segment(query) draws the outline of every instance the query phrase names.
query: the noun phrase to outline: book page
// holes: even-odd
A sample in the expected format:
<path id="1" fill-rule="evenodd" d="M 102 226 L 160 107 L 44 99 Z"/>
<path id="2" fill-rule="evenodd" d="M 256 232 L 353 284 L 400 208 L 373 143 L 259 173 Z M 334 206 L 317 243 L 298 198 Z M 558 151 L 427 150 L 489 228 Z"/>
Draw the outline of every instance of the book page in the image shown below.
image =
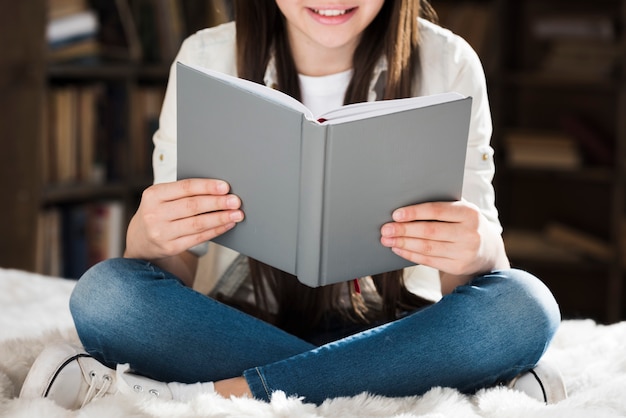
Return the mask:
<path id="1" fill-rule="evenodd" d="M 270 101 L 302 113 L 306 119 L 320 123 L 331 124 L 341 123 L 378 116 L 415 108 L 420 108 L 457 100 L 464 98 L 460 93 L 450 92 L 433 95 L 390 100 L 357 103 L 343 106 L 325 113 L 316 118 L 306 106 L 294 98 L 282 92 L 254 82 L 195 65 L 184 64 L 191 68 L 233 86 L 249 92 Z"/>
<path id="2" fill-rule="evenodd" d="M 383 115 L 416 108 L 420 108 L 458 100 L 465 97 L 456 92 L 448 92 L 440 94 L 399 99 L 357 103 L 343 106 L 320 115 L 318 120 L 320 123 L 329 124 L 341 123 Z"/>
<path id="3" fill-rule="evenodd" d="M 195 65 L 189 64 L 184 64 L 193 69 L 206 74 L 214 78 L 266 99 L 275 103 L 295 110 L 304 114 L 307 119 L 311 120 L 315 119 L 311 111 L 303 104 L 294 98 L 282 92 L 260 84 L 223 73 Z"/>

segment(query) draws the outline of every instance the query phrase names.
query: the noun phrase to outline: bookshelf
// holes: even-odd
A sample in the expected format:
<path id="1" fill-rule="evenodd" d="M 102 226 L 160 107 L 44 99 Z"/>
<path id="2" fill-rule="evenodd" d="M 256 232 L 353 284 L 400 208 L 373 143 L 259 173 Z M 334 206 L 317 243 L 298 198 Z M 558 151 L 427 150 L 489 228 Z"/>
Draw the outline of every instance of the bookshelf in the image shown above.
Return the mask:
<path id="1" fill-rule="evenodd" d="M 40 174 L 40 166 L 38 158 L 39 140 L 43 113 L 40 105 L 43 100 L 45 75 L 43 57 L 41 50 L 44 33 L 45 10 L 43 0 L 34 0 L 26 2 L 1 2 L 0 7 L 0 38 L 4 39 L 5 51 L 0 59 L 0 107 L 2 111 L 2 127 L 5 135 L 0 176 L 0 187 L 4 196 L 0 209 L 0 265 L 6 268 L 11 267 L 32 270 L 35 263 L 36 225 L 33 220 L 37 218 L 39 202 Z"/>
<path id="2" fill-rule="evenodd" d="M 496 190 L 507 249 L 513 265 L 535 273 L 552 289 L 566 318 L 590 317 L 602 322 L 610 323 L 624 319 L 624 268 L 626 261 L 624 250 L 624 200 L 626 189 L 626 133 L 624 116 L 626 112 L 626 0 L 600 0 L 592 4 L 583 1 L 529 0 L 514 2 L 495 0 L 492 5 L 496 9 L 498 38 L 496 68 L 489 76 L 494 124 L 494 143 L 497 159 Z M 520 133 L 543 144 L 539 149 L 516 139 Z M 562 147 L 550 146 L 559 140 Z"/>
<path id="3" fill-rule="evenodd" d="M 624 277 L 626 262 L 625 239 L 626 146 L 626 0 L 600 0 L 592 4 L 579 0 L 524 0 L 516 2 L 505 0 L 432 0 L 442 24 L 463 36 L 476 49 L 485 67 L 494 125 L 493 143 L 496 160 L 496 176 L 494 182 L 507 251 L 514 266 L 534 273 L 550 287 L 559 302 L 564 318 L 592 318 L 601 322 L 611 323 L 626 318 Z"/>
<path id="4" fill-rule="evenodd" d="M 92 264 L 103 258 L 122 254 L 126 227 L 138 204 L 142 190 L 152 182 L 151 159 L 151 136 L 156 129 L 170 66 L 183 38 L 197 30 L 230 19 L 229 3 L 224 0 L 35 0 L 27 2 L 8 2 L 0 7 L 3 39 L 12 40 L 0 66 L 0 81 L 3 87 L 2 108 L 11 141 L 3 159 L 2 188 L 13 203 L 0 209 L 3 225 L 0 240 L 0 265 L 4 268 L 16 268 L 65 277 L 77 277 Z"/>

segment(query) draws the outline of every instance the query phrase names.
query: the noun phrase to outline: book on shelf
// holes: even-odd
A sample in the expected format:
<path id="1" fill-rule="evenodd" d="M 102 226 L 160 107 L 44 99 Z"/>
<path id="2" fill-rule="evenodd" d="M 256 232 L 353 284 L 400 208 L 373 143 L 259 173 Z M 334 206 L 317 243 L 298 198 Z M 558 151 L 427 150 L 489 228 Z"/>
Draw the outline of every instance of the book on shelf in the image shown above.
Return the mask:
<path id="1" fill-rule="evenodd" d="M 232 0 L 209 0 L 204 2 L 194 1 L 184 1 L 181 5 L 181 9 L 182 20 L 185 26 L 187 33 L 195 33 L 196 31 L 211 27 L 234 20 L 234 9 Z"/>
<path id="2" fill-rule="evenodd" d="M 99 54 L 100 46 L 97 38 L 100 30 L 100 22 L 97 12 L 84 0 L 48 0 L 48 20 L 46 30 L 46 40 L 48 45 L 47 58 L 50 62 L 59 62 L 79 59 L 91 58 Z"/>
<path id="3" fill-rule="evenodd" d="M 61 209 L 61 238 L 63 277 L 77 279 L 88 269 L 87 247 L 87 213 L 84 205 L 69 205 Z"/>
<path id="4" fill-rule="evenodd" d="M 45 113 L 43 150 L 43 178 L 44 184 L 82 182 L 98 182 L 102 180 L 101 174 L 102 170 L 96 162 L 98 134 L 100 130 L 98 110 L 98 105 L 102 95 L 102 86 L 97 84 L 77 86 L 79 85 L 55 87 L 50 89 Z"/>
<path id="5" fill-rule="evenodd" d="M 57 207 L 43 209 L 39 214 L 37 220 L 36 262 L 36 271 L 41 274 L 58 277 L 62 277 L 61 254 L 60 235 L 61 237 L 60 229 L 61 223 L 60 218 L 61 212 Z"/>
<path id="6" fill-rule="evenodd" d="M 123 256 L 125 230 L 124 213 L 124 205 L 121 201 L 115 200 L 96 202 L 90 204 L 86 206 L 86 215 L 87 221 L 85 230 L 86 250 L 87 257 L 86 262 L 87 266 L 92 266 L 104 260 Z"/>
<path id="7" fill-rule="evenodd" d="M 546 132 L 530 130 L 518 130 L 507 133 L 504 139 L 506 150 L 506 159 L 508 164 L 512 167 L 519 168 L 542 169 L 565 170 L 573 170 L 581 168 L 583 161 L 579 146 L 575 140 L 568 135 L 558 132 Z"/>
<path id="8" fill-rule="evenodd" d="M 616 148 L 615 141 L 587 117 L 581 115 L 567 114 L 560 117 L 560 125 L 563 131 L 577 142 L 584 155 L 585 159 L 589 164 L 607 166 L 615 165 L 616 157 Z"/>
<path id="9" fill-rule="evenodd" d="M 101 94 L 100 85 L 82 86 L 78 92 L 77 126 L 75 128 L 78 135 L 75 159 L 77 160 L 77 166 L 76 179 L 80 181 L 98 181 L 95 157 L 96 153 L 96 133 L 98 129 L 98 120 L 97 115 L 98 101 Z"/>
<path id="10" fill-rule="evenodd" d="M 182 43 L 186 31 L 183 17 L 182 6 L 180 0 L 154 0 L 153 3 L 155 4 L 157 17 L 158 37 L 161 53 L 161 60 L 167 62 L 171 62 L 175 57 Z"/>
<path id="11" fill-rule="evenodd" d="M 493 7 L 489 2 L 479 1 L 466 1 L 461 3 L 445 2 L 440 2 L 435 7 L 440 23 L 443 27 L 447 28 L 467 41 L 477 53 L 481 57 L 481 61 L 486 64 L 491 61 L 490 53 L 491 41 L 489 34 L 493 27 L 491 24 L 492 20 Z"/>
<path id="12" fill-rule="evenodd" d="M 205 21 L 207 22 L 207 26 L 210 27 L 230 21 L 234 18 L 234 8 L 231 0 L 211 0 L 208 7 L 207 6 L 205 14 L 206 16 Z M 185 5 L 186 9 L 190 7 L 191 3 L 187 2 Z"/>
<path id="13" fill-rule="evenodd" d="M 590 233 L 564 223 L 556 221 L 550 221 L 541 230 L 535 230 L 519 228 L 506 228 L 502 235 L 508 255 L 513 259 L 520 259 L 567 263 L 580 262 L 586 260 L 595 260 L 607 263 L 613 259 L 614 251 L 610 243 Z"/>
<path id="14" fill-rule="evenodd" d="M 100 49 L 99 54 L 99 59 L 114 61 L 119 61 L 140 62 L 142 59 L 142 49 L 135 17 L 133 15 L 130 0 L 116 0 L 112 1 L 101 1 L 93 3 L 94 7 L 97 12 L 101 24 L 98 39 Z"/>
<path id="15" fill-rule="evenodd" d="M 99 148 L 98 153 L 98 162 L 104 169 L 104 177 L 106 181 L 117 182 L 128 178 L 130 172 L 129 137 L 130 127 L 128 119 L 131 112 L 129 108 L 131 91 L 125 86 L 118 84 L 107 84 L 103 98 L 103 106 L 99 109 L 100 127 L 98 141 Z"/>
<path id="16" fill-rule="evenodd" d="M 622 49 L 617 40 L 617 27 L 614 17 L 601 14 L 566 14 L 560 13 L 556 15 L 538 15 L 531 20 L 530 33 L 534 39 L 545 44 L 541 49 L 545 51 L 538 68 L 543 74 L 564 77 L 583 78 L 597 80 L 603 80 L 615 76 L 619 65 Z"/>
<path id="17" fill-rule="evenodd" d="M 99 22 L 97 14 L 93 9 L 86 10 L 55 18 L 49 21 L 46 30 L 46 39 L 50 47 L 54 48 L 72 43 L 73 41 L 96 36 L 99 28 Z"/>
<path id="18" fill-rule="evenodd" d="M 177 178 L 218 178 L 229 182 L 232 192 L 241 198 L 245 219 L 234 228 L 213 241 L 294 275 L 303 283 L 313 287 L 403 268 L 412 264 L 380 244 L 380 229 L 396 208 L 427 201 L 451 201 L 460 199 L 461 195 L 472 99 L 455 93 L 350 105 L 316 117 L 303 105 L 286 94 L 259 84 L 200 68 L 177 63 L 177 159 Z"/>
<path id="19" fill-rule="evenodd" d="M 578 253 L 585 257 L 605 262 L 611 261 L 615 255 L 612 246 L 604 240 L 599 238 L 592 234 L 569 225 L 559 222 L 550 222 L 545 228 L 545 234 L 548 240 L 555 245 L 559 245 L 564 249 Z"/>
<path id="20" fill-rule="evenodd" d="M 129 0 L 115 0 L 116 12 L 115 16 L 119 19 L 113 19 L 114 22 L 118 22 L 122 33 L 121 41 L 118 41 L 118 48 L 124 51 L 124 47 L 126 47 L 126 52 L 130 60 L 136 62 L 141 61 L 143 57 L 142 53 L 143 53 L 137 25 L 132 13 L 132 9 L 129 3 Z M 106 48 L 111 49 L 110 45 Z"/>
<path id="21" fill-rule="evenodd" d="M 541 71 L 545 74 L 549 74 L 592 79 L 603 80 L 609 79 L 615 75 L 618 68 L 621 51 L 621 47 L 615 43 L 579 41 L 566 40 L 568 41 L 555 41 L 551 43 L 547 49 L 547 52 L 541 63 Z"/>
<path id="22" fill-rule="evenodd" d="M 145 178 L 152 176 L 152 166 L 151 162 L 153 147 L 152 138 L 159 125 L 159 119 L 161 107 L 164 97 L 165 89 L 160 86 L 134 86 L 131 92 L 131 132 L 130 136 L 131 146 L 132 166 L 133 174 Z"/>
<path id="23" fill-rule="evenodd" d="M 142 51 L 135 20 L 128 0 L 122 0 L 90 2 L 83 0 L 49 0 L 49 9 L 47 30 L 48 50 L 48 61 L 53 62 L 90 62 L 102 59 L 140 61 Z"/>
<path id="24" fill-rule="evenodd" d="M 165 62 L 170 63 L 174 58 L 187 32 L 187 23 L 184 18 L 183 5 L 179 0 L 136 0 L 131 3 L 131 12 L 135 22 L 140 46 L 144 60 L 148 62 Z"/>
<path id="25" fill-rule="evenodd" d="M 620 255 L 622 265 L 626 268 L 626 217 L 625 217 L 621 219 L 620 226 L 620 244 L 619 248 L 620 252 L 619 257 Z"/>
<path id="26" fill-rule="evenodd" d="M 137 0 L 132 3 L 131 9 L 141 47 L 141 55 L 143 60 L 148 63 L 161 61 L 161 56 L 159 44 L 159 38 L 157 20 L 157 13 L 154 4 L 147 0 Z"/>
<path id="27" fill-rule="evenodd" d="M 63 17 L 73 15 L 90 9 L 88 2 L 88 0 L 47 0 L 47 17 L 49 21 Z"/>
<path id="28" fill-rule="evenodd" d="M 576 14 L 566 15 L 560 13 L 555 15 L 541 15 L 534 17 L 531 23 L 531 33 L 536 39 L 545 40 L 583 40 L 612 41 L 616 39 L 617 33 L 617 26 L 615 21 L 611 16 L 599 14 L 595 15 L 587 14 Z"/>
<path id="29" fill-rule="evenodd" d="M 77 123 L 78 119 L 77 112 L 78 88 L 71 86 L 63 86 L 51 89 L 49 96 L 49 127 L 46 139 L 49 154 L 44 158 L 49 158 L 50 164 L 47 165 L 51 171 L 45 174 L 45 182 L 64 183 L 75 181 L 77 174 L 77 160 L 75 156 L 77 148 Z"/>
<path id="30" fill-rule="evenodd" d="M 95 57 L 99 55 L 101 51 L 101 46 L 99 41 L 93 37 L 89 37 L 75 41 L 61 47 L 53 48 L 49 49 L 47 56 L 47 59 L 51 62 L 64 62 Z"/>
<path id="31" fill-rule="evenodd" d="M 130 4 L 131 14 L 135 23 L 136 32 L 143 58 L 146 62 L 170 64 L 175 57 L 186 35 L 233 19 L 230 0 L 189 1 L 171 0 L 132 0 Z"/>
<path id="32" fill-rule="evenodd" d="M 572 263 L 579 262 L 583 259 L 579 254 L 559 245 L 554 245 L 542 230 L 533 230 L 521 228 L 504 228 L 503 237 L 507 254 L 513 261 L 520 260 L 532 260 L 550 262 Z"/>
<path id="33" fill-rule="evenodd" d="M 49 207 L 40 212 L 38 219 L 37 251 L 36 255 L 37 265 L 37 271 L 43 274 L 74 279 L 78 278 L 90 267 L 103 260 L 122 256 L 125 229 L 124 214 L 124 204 L 117 200 L 108 200 L 81 204 L 72 204 Z"/>

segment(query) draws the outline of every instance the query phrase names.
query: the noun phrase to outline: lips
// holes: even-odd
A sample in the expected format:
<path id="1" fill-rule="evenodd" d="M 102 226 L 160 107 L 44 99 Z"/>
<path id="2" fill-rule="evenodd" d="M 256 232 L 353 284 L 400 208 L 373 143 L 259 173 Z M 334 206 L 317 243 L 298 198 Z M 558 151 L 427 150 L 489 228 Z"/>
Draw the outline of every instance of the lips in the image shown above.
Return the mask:
<path id="1" fill-rule="evenodd" d="M 340 8 L 336 7 L 322 8 L 308 8 L 311 17 L 320 24 L 327 25 L 340 25 L 350 20 L 355 14 L 358 7 L 348 7 Z"/>

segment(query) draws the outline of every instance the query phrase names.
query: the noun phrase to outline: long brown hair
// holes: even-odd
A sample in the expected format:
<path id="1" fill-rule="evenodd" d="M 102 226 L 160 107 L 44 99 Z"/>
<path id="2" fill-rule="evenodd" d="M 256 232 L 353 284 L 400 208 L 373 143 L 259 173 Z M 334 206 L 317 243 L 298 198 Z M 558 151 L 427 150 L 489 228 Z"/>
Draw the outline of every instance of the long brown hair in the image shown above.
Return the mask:
<path id="1" fill-rule="evenodd" d="M 329 312 L 353 321 L 367 323 L 378 320 L 391 320 L 396 318 L 399 311 L 411 310 L 431 303 L 407 291 L 401 270 L 372 276 L 379 297 L 377 301 L 365 300 L 351 289 L 351 281 L 312 289 L 303 285 L 293 276 L 252 259 L 248 262 L 254 286 L 255 304 L 255 314 L 295 335 L 304 336 L 317 327 Z M 419 68 L 419 36 L 417 16 L 436 21 L 436 15 L 427 1 L 411 0 L 386 0 L 380 12 L 363 33 L 353 57 L 353 74 L 344 99 L 345 104 L 366 101 L 375 66 L 381 56 L 386 57 L 388 64 L 383 99 L 409 97 L 413 95 L 415 75 Z M 301 95 L 296 68 L 290 49 L 284 18 L 274 0 L 235 0 L 236 37 L 237 41 L 237 68 L 239 77 L 262 83 L 271 54 L 275 58 L 278 89 L 300 100 Z M 349 294 L 349 301 L 343 300 Z"/>

